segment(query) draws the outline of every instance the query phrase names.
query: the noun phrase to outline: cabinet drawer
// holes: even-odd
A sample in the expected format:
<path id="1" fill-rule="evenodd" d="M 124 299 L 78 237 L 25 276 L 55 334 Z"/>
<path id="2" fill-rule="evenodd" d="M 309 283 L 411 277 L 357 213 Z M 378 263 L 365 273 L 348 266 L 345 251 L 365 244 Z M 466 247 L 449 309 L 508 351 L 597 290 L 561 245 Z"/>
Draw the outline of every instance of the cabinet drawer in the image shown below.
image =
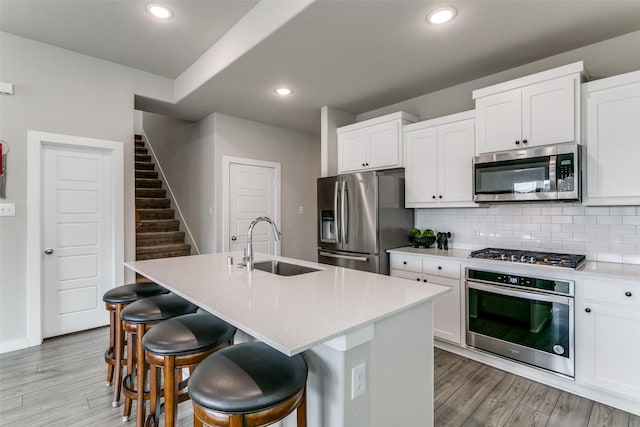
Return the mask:
<path id="1" fill-rule="evenodd" d="M 397 254 L 392 254 L 390 258 L 390 265 L 392 269 L 397 269 L 420 273 L 422 273 L 422 258 L 418 256 L 403 255 Z"/>
<path id="2" fill-rule="evenodd" d="M 443 260 L 427 259 L 423 259 L 423 272 L 426 274 L 433 275 L 458 279 L 460 278 L 460 263 L 449 261 Z"/>
<path id="3" fill-rule="evenodd" d="M 591 280 L 582 284 L 575 292 L 582 291 L 584 299 L 593 300 L 605 303 L 618 304 L 640 308 L 640 286 L 633 283 L 628 283 L 612 282 L 604 280 L 600 281 L 596 280 Z"/>
<path id="4" fill-rule="evenodd" d="M 421 282 L 423 281 L 423 277 L 421 273 L 408 271 L 404 270 L 395 269 L 391 269 L 390 276 L 402 278 L 411 280 Z"/>

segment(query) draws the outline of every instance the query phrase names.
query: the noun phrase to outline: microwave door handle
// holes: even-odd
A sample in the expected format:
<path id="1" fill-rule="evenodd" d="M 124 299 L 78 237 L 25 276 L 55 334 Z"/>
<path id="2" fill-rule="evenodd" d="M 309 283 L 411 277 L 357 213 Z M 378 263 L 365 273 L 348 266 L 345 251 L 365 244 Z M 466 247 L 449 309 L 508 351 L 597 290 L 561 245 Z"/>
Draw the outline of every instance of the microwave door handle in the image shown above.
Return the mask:
<path id="1" fill-rule="evenodd" d="M 549 158 L 549 172 L 550 188 L 550 192 L 553 193 L 557 193 L 557 156 L 552 154 Z"/>
<path id="2" fill-rule="evenodd" d="M 339 181 L 335 181 L 334 192 L 334 208 L 333 212 L 334 216 L 333 217 L 336 222 L 336 232 L 337 242 L 341 244 L 341 238 L 339 228 L 338 210 L 339 186 Z"/>

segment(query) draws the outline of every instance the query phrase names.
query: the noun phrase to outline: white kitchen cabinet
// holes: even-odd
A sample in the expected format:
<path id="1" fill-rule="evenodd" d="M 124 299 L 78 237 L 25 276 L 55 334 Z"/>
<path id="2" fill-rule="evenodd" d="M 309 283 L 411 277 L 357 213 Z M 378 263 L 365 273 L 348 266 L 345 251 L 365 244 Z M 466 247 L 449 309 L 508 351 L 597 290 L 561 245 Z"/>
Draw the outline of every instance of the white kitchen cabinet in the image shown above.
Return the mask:
<path id="1" fill-rule="evenodd" d="M 402 126 L 417 121 L 418 118 L 404 112 L 399 112 L 342 127 L 337 130 L 338 136 L 338 172 L 343 173 L 399 167 L 403 166 Z"/>
<path id="2" fill-rule="evenodd" d="M 473 202 L 472 175 L 472 158 L 474 154 L 474 142 L 475 136 L 474 119 L 475 115 L 474 110 L 405 126 L 404 132 L 405 148 L 405 206 L 409 208 L 448 207 L 457 207 L 478 206 Z"/>
<path id="3" fill-rule="evenodd" d="M 583 115 L 586 164 L 585 177 L 586 187 L 584 201 L 585 205 L 640 205 L 640 169 L 637 164 L 640 157 L 640 145 L 637 140 L 640 133 L 640 70 L 618 76 L 582 84 Z"/>
<path id="4" fill-rule="evenodd" d="M 585 385 L 634 399 L 640 397 L 640 287 L 637 282 L 606 279 L 602 280 L 587 279 L 576 284 L 576 381 Z"/>
<path id="5" fill-rule="evenodd" d="M 390 253 L 391 276 L 427 283 L 436 284 L 449 287 L 450 291 L 437 297 L 434 301 L 434 337 L 460 345 L 462 336 L 461 321 L 461 298 L 460 263 L 421 256 Z"/>
<path id="6" fill-rule="evenodd" d="M 476 154 L 480 154 L 560 143 L 580 141 L 580 74 L 583 70 L 582 61 L 562 67 L 474 91 L 472 96 L 476 101 Z"/>

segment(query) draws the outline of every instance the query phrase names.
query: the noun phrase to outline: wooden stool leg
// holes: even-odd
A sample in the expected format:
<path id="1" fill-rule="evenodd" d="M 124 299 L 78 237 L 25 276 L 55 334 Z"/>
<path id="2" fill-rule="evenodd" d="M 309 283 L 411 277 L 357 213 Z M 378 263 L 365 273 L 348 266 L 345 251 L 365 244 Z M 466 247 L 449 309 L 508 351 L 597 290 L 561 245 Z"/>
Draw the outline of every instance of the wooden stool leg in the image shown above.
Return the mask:
<path id="1" fill-rule="evenodd" d="M 116 314 L 114 310 L 109 310 L 110 325 L 109 344 L 109 350 L 115 354 L 115 336 L 116 318 Z M 113 383 L 114 367 L 111 363 L 107 363 L 107 368 L 106 385 L 110 387 Z"/>
<path id="2" fill-rule="evenodd" d="M 147 420 L 147 424 L 155 427 L 159 426 L 159 419 L 161 400 L 161 398 L 160 367 L 150 364 L 150 413 Z"/>
<path id="3" fill-rule="evenodd" d="M 124 336 L 122 323 L 120 316 L 121 311 L 124 306 L 123 304 L 116 304 L 115 319 L 114 356 L 115 360 L 114 373 L 114 390 L 112 406 L 117 408 L 120 404 L 120 399 L 122 384 L 122 365 L 124 353 Z"/>
<path id="4" fill-rule="evenodd" d="M 302 399 L 300 404 L 297 409 L 297 427 L 306 427 L 307 423 L 306 410 L 306 385 L 304 388 Z"/>
<path id="5" fill-rule="evenodd" d="M 178 387 L 179 381 L 175 381 L 178 374 L 176 371 L 175 362 L 175 356 L 164 356 L 164 399 L 165 421 L 165 427 L 173 427 L 175 423 L 177 411 L 177 405 Z"/>
<path id="6" fill-rule="evenodd" d="M 131 332 L 127 332 L 127 378 L 132 382 L 134 377 L 133 372 L 134 366 L 136 366 L 136 349 L 135 351 L 136 344 L 135 340 L 136 334 Z M 129 396 L 125 394 L 125 401 L 123 413 L 123 421 L 129 421 L 131 416 L 132 404 L 132 400 Z"/>
<path id="7" fill-rule="evenodd" d="M 146 369 L 146 362 L 144 354 L 144 348 L 142 344 L 142 340 L 144 336 L 146 325 L 141 323 L 136 325 L 136 353 L 137 387 L 136 425 L 138 427 L 143 427 L 145 420 L 145 401 L 144 397 L 145 391 Z"/>

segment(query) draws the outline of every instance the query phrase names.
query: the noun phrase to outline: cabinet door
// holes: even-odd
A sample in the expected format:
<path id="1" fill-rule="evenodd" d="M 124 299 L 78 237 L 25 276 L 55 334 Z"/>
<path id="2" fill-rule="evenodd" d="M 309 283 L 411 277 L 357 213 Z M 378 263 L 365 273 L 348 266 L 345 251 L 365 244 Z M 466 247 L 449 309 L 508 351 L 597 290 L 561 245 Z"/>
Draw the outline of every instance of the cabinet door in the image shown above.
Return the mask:
<path id="1" fill-rule="evenodd" d="M 365 169 L 366 160 L 367 142 L 365 129 L 360 129 L 350 132 L 343 133 L 338 135 L 339 163 L 339 173 Z"/>
<path id="2" fill-rule="evenodd" d="M 426 203 L 437 203 L 437 195 L 438 191 L 437 182 L 437 133 L 434 127 L 411 132 L 407 132 L 405 140 L 405 201 L 406 207 L 413 207 L 417 204 L 422 205 Z"/>
<path id="3" fill-rule="evenodd" d="M 527 141 L 523 146 L 536 146 L 575 141 L 576 115 L 576 103 L 575 92 L 576 80 L 572 77 L 564 77 L 527 86 L 522 89 L 522 142 Z"/>
<path id="4" fill-rule="evenodd" d="M 378 169 L 388 167 L 402 166 L 401 161 L 400 132 L 400 122 L 394 121 L 372 126 L 367 129 L 367 133 L 368 153 L 366 163 L 366 168 Z"/>
<path id="5" fill-rule="evenodd" d="M 476 137 L 476 154 L 515 149 L 522 146 L 522 144 L 516 145 L 516 141 L 521 142 L 521 89 L 505 92 L 476 99 L 477 126 Z"/>
<path id="6" fill-rule="evenodd" d="M 472 158 L 474 153 L 475 131 L 474 121 L 467 121 L 438 127 L 438 201 L 443 202 L 472 202 L 473 192 Z"/>
<path id="7" fill-rule="evenodd" d="M 600 203 L 627 204 L 640 204 L 640 169 L 637 164 L 640 157 L 640 145 L 637 141 L 640 134 L 640 82 L 586 94 L 585 104 L 587 172 L 587 202 L 596 201 Z"/>
<path id="8" fill-rule="evenodd" d="M 435 298 L 433 303 L 434 307 L 434 337 L 449 341 L 457 344 L 461 344 L 461 312 L 460 308 L 461 304 L 460 295 L 460 282 L 456 281 L 437 278 L 425 275 L 426 282 L 449 287 L 450 291 L 440 295 Z"/>
<path id="9" fill-rule="evenodd" d="M 578 336 L 579 342 L 576 348 L 577 374 L 576 380 L 590 385 L 633 398 L 640 397 L 640 310 L 590 301 L 585 301 L 577 317 L 576 329 L 580 332 Z"/>

